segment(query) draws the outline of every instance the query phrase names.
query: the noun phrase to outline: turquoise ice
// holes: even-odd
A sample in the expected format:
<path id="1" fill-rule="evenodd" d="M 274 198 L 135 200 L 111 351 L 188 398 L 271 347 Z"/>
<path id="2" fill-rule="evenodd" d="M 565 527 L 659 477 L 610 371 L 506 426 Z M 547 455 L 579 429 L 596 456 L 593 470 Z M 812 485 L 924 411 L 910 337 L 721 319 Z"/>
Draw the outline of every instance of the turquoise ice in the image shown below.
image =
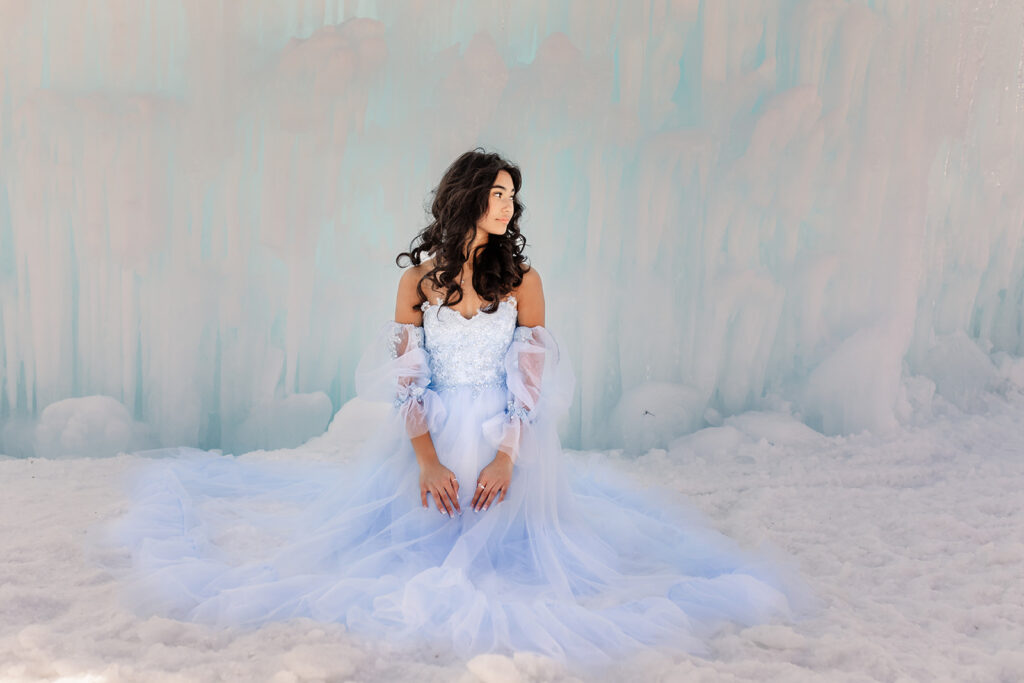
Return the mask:
<path id="1" fill-rule="evenodd" d="M 579 387 L 563 435 L 570 446 L 649 448 L 747 409 L 785 411 L 826 434 L 885 430 L 942 401 L 973 411 L 984 393 L 1024 386 L 1024 8 L 1010 2 L 470 2 L 45 3 L 8 0 L 0 10 L 0 435 L 0 453 L 64 454 L 154 445 L 190 445 L 235 451 L 295 444 L 318 432 L 353 393 L 357 353 L 392 312 L 398 272 L 391 261 L 425 222 L 423 205 L 445 167 L 458 153 L 479 144 L 504 153 L 523 167 L 524 230 L 548 297 L 548 325 L 572 350 Z"/>

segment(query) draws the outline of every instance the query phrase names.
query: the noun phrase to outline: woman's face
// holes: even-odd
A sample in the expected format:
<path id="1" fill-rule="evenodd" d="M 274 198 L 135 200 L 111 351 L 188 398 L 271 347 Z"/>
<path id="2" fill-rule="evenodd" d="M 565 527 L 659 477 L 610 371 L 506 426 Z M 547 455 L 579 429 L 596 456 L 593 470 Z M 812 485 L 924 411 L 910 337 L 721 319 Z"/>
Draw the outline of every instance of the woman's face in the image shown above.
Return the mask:
<path id="1" fill-rule="evenodd" d="M 477 227 L 490 234 L 501 235 L 506 232 L 507 226 L 513 215 L 514 209 L 513 200 L 514 190 L 511 176 L 506 170 L 500 170 L 497 175 L 490 189 L 488 209 L 478 221 Z"/>

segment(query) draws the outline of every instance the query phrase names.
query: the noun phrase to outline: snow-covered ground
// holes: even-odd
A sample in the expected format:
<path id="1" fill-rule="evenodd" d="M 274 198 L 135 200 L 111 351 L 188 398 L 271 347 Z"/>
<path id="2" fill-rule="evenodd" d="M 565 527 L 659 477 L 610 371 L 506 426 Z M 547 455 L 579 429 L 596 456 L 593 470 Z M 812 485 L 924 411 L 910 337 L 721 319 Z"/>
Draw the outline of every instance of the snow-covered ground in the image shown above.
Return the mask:
<path id="1" fill-rule="evenodd" d="M 885 435 L 823 437 L 785 415 L 749 412 L 675 441 L 669 451 L 654 450 L 634 460 L 615 452 L 572 457 L 604 459 L 644 485 L 658 483 L 671 487 L 705 512 L 715 526 L 747 546 L 790 557 L 822 605 L 815 615 L 798 622 L 725 630 L 712 641 L 713 656 L 672 659 L 648 652 L 608 672 L 608 680 L 899 680 L 1022 681 L 1024 674 L 1024 394 L 986 395 L 982 412 L 968 414 L 941 402 L 929 418 Z M 125 480 L 141 456 L 122 455 L 110 458 L 32 459 L 0 458 L 0 681 L 127 681 L 547 681 L 572 679 L 571 673 L 535 655 L 483 656 L 464 664 L 441 652 L 395 653 L 382 644 L 361 642 L 338 625 L 296 620 L 241 633 L 160 618 L 139 619 L 119 605 L 117 584 L 87 551 L 90 533 L 125 508 Z M 346 427 L 363 420 L 350 405 L 328 433 L 298 449 L 242 457 L 342 459 L 358 438 Z"/>

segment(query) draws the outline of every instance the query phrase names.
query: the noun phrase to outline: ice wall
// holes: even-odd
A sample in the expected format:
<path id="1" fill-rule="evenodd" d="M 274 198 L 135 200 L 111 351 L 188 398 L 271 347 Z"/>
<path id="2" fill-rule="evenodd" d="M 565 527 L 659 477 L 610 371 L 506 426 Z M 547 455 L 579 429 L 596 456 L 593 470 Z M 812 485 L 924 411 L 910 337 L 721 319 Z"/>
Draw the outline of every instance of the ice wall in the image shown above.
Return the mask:
<path id="1" fill-rule="evenodd" d="M 642 2 L 404 2 L 93 0 L 76 4 L 6 0 L 0 4 L 0 420 L 0 452 L 26 454 L 41 443 L 36 419 L 52 426 L 70 421 L 67 397 L 106 395 L 126 406 L 133 442 L 241 449 L 295 443 L 318 431 L 353 392 L 352 373 L 361 348 L 392 311 L 398 273 L 391 260 L 424 223 L 424 203 L 451 158 L 478 143 L 506 154 L 522 165 L 530 256 L 545 280 L 549 323 L 572 356 L 579 379 L 577 401 L 565 433 L 571 445 L 647 447 L 751 407 L 784 409 L 825 433 L 886 429 L 929 405 L 933 392 L 968 409 L 974 396 L 1020 376 L 1024 348 L 1024 5 L 1013 0 Z M 97 401 L 82 409 L 95 422 Z"/>

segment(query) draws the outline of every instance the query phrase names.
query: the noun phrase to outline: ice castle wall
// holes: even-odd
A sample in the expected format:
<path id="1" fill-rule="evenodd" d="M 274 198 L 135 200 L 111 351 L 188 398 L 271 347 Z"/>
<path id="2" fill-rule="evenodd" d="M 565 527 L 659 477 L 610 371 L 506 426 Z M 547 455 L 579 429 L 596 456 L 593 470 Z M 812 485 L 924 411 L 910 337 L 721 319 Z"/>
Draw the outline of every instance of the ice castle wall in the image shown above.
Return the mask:
<path id="1" fill-rule="evenodd" d="M 1024 333 L 1024 5 L 1015 2 L 822 0 L 482 2 L 140 2 L 126 0 L 56 3 L 9 0 L 0 5 L 0 420 L 0 452 L 25 454 L 41 444 L 37 421 L 51 405 L 46 439 L 103 428 L 98 402 L 78 418 L 63 399 L 99 395 L 121 402 L 132 444 L 195 444 L 234 450 L 294 443 L 323 429 L 331 414 L 353 394 L 352 375 L 359 351 L 393 310 L 397 254 L 425 222 L 424 203 L 447 163 L 477 143 L 506 154 L 523 167 L 524 232 L 548 293 L 548 326 L 562 339 L 578 374 L 578 399 L 564 433 L 570 445 L 648 447 L 748 408 L 785 410 L 827 434 L 886 429 L 925 408 L 934 395 L 969 409 L 976 394 L 1021 381 Z"/>

